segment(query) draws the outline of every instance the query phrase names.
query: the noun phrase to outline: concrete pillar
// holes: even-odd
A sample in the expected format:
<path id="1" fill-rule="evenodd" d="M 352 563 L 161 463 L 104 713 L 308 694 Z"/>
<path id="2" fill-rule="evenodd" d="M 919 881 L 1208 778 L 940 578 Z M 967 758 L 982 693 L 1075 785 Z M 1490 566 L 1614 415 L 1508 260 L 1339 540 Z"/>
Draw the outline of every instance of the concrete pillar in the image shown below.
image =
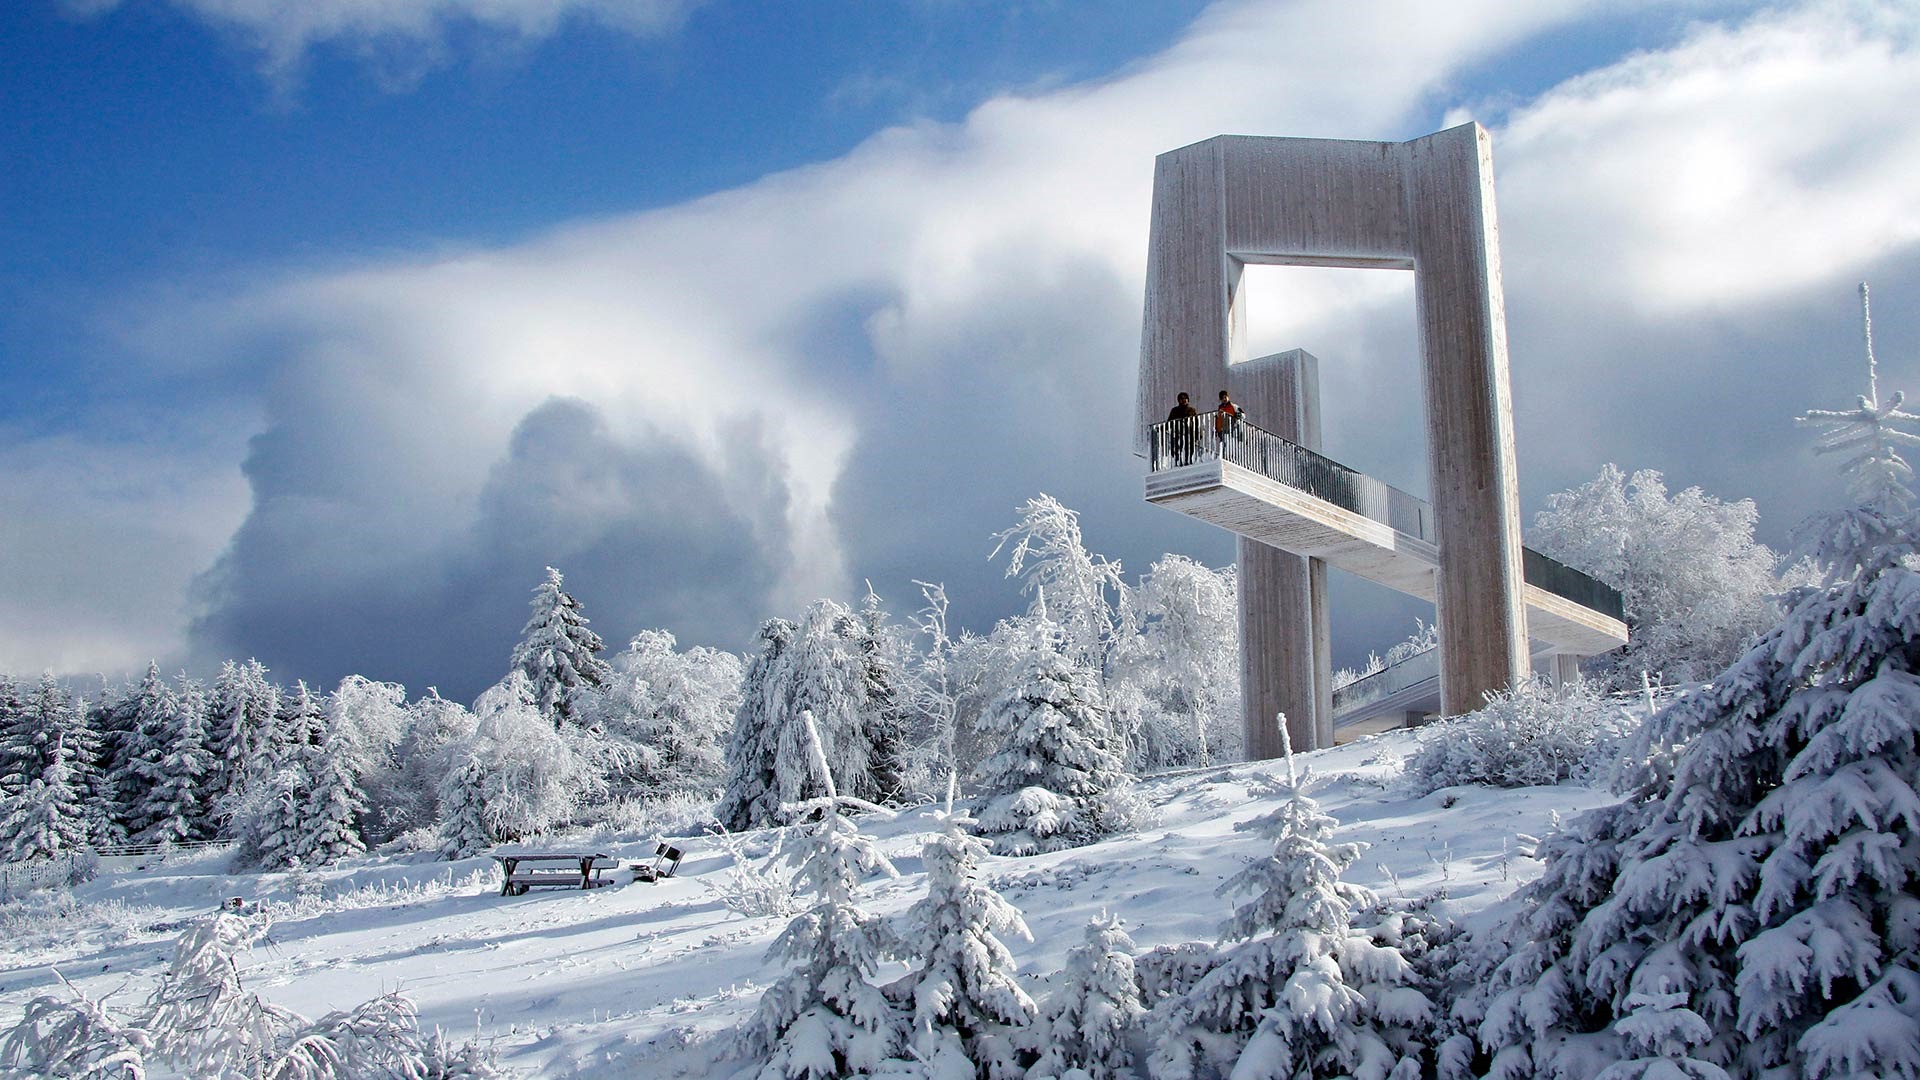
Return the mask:
<path id="1" fill-rule="evenodd" d="M 1283 750 L 1274 717 L 1283 712 L 1288 720 L 1288 738 L 1296 751 L 1332 746 L 1330 623 L 1326 600 L 1327 565 L 1321 560 L 1301 557 L 1243 537 L 1238 540 L 1238 591 L 1244 738 L 1248 761 L 1279 757 Z M 1230 366 L 1226 387 L 1255 424 L 1310 449 L 1320 449 L 1317 359 L 1301 349 Z"/>
<path id="2" fill-rule="evenodd" d="M 1479 707 L 1489 692 L 1505 689 L 1525 678 L 1530 666 L 1525 616 L 1517 471 L 1489 135 L 1471 123 L 1406 143 L 1407 190 L 1427 419 L 1430 500 L 1436 512 L 1440 565 L 1437 594 L 1443 711 L 1453 716 Z"/>
<path id="3" fill-rule="evenodd" d="M 1579 663 L 1581 658 L 1572 654 L 1560 653 L 1552 656 L 1552 676 L 1557 698 L 1564 700 L 1569 687 L 1580 678 Z"/>

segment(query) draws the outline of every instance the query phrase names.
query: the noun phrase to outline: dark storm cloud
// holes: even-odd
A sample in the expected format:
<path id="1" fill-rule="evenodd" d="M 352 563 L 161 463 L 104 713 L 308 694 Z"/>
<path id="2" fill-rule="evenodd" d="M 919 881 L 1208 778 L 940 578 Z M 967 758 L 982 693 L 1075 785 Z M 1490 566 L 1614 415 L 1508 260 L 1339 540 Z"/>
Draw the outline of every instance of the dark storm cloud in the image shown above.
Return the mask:
<path id="1" fill-rule="evenodd" d="M 353 672 L 466 699 L 504 673 L 508 654 L 526 617 L 528 596 L 548 565 L 557 565 L 612 649 L 642 627 L 668 626 L 685 639 L 739 646 L 749 639 L 784 554 L 784 497 L 765 452 L 749 438 L 735 444 L 726 477 L 670 445 L 616 440 L 595 408 L 578 400 L 551 400 L 531 410 L 514 429 L 504 456 L 490 470 L 470 522 L 430 548 L 385 553 L 373 546 L 392 528 L 350 503 L 314 494 L 303 470 L 284 470 L 284 455 L 306 456 L 286 440 L 263 440 L 250 464 L 257 509 L 206 581 L 209 609 L 195 624 L 195 645 L 204 657 L 256 654 L 276 670 L 326 683 Z"/>

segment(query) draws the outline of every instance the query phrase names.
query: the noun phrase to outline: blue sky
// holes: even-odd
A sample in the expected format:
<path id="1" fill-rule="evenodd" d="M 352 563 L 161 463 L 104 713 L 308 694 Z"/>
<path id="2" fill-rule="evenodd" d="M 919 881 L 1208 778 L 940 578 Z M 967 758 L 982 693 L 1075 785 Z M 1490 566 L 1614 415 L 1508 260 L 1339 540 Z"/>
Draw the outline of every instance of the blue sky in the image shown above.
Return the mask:
<path id="1" fill-rule="evenodd" d="M 726 0 L 318 0 L 298 7 L 259 0 L 27 0 L 0 10 L 0 247 L 0 670 L 106 671 L 256 653 L 286 675 L 332 681 L 350 670 L 468 695 L 497 673 L 542 566 L 559 565 L 610 640 L 659 624 L 691 640 L 740 647 L 757 621 L 865 582 L 904 608 L 915 577 L 948 580 L 961 621 L 982 628 L 1020 603 L 984 556 L 1017 502 L 1043 489 L 1084 510 L 1088 539 L 1138 572 L 1168 549 L 1224 562 L 1224 537 L 1141 504 L 1126 442 L 1152 154 L 1221 131 L 1398 140 L 1474 117 L 1494 131 L 1526 511 L 1610 461 L 1758 503 L 1772 543 L 1832 487 L 1789 427 L 1794 412 L 1859 392 L 1853 282 L 1873 278 L 1883 370 L 1900 387 L 1920 336 L 1920 130 L 1914 11 L 1895 3 L 1395 3 L 739 3 Z M 1424 486 L 1405 279 L 1273 273 L 1255 293 L 1256 344 L 1310 347 L 1328 364 L 1328 427 L 1334 455 L 1414 491 Z M 1350 585 L 1335 616 L 1343 659 L 1391 643 L 1421 611 Z"/>

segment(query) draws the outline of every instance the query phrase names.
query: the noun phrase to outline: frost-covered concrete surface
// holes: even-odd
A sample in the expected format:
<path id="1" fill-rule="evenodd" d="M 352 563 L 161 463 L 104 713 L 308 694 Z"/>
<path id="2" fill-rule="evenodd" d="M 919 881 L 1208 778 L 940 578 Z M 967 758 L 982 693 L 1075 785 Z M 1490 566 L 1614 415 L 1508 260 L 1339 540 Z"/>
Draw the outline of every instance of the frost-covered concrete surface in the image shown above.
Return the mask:
<path id="1" fill-rule="evenodd" d="M 741 917 L 723 906 L 700 884 L 723 870 L 730 858 L 708 840 L 692 837 L 679 877 L 665 882 L 500 897 L 490 858 L 437 863 L 427 856 L 361 858 L 308 876 L 302 901 L 289 874 L 230 874 L 222 857 L 202 857 L 152 870 L 108 875 L 74 891 L 81 907 L 66 921 L 16 917 L 0 926 L 0 1022 L 11 1027 L 26 1000 L 55 988 L 54 968 L 91 995 L 136 1001 L 164 968 L 178 924 L 212 911 L 225 896 L 291 904 L 243 969 L 244 984 L 272 1001 L 314 1016 L 397 988 L 414 998 L 425 1026 L 492 1040 L 506 1062 L 534 1076 L 610 1075 L 727 1076 L 724 1033 L 749 1012 L 779 969 L 762 955 L 786 919 Z M 1269 761 L 1159 777 L 1142 785 L 1160 820 L 1138 833 L 1058 854 L 990 860 L 986 872 L 1032 927 L 1034 942 L 1008 942 L 1033 993 L 1045 993 L 1039 978 L 1060 968 L 1087 921 L 1104 908 L 1117 912 L 1140 947 L 1213 938 L 1230 907 L 1214 890 L 1266 845 L 1232 826 L 1275 808 L 1286 767 Z M 1414 732 L 1395 732 L 1296 759 L 1313 777 L 1311 792 L 1342 825 L 1336 839 L 1369 844 L 1347 878 L 1390 895 L 1444 895 L 1443 907 L 1472 926 L 1491 924 L 1511 890 L 1540 872 L 1519 837 L 1547 831 L 1553 814 L 1569 815 L 1612 800 L 1607 791 L 1572 785 L 1500 791 L 1462 786 L 1411 800 L 1397 781 L 1400 760 L 1416 747 Z M 895 914 L 923 893 L 919 845 L 935 823 L 925 807 L 862 826 L 879 838 L 902 877 L 868 884 L 861 902 L 876 913 Z M 628 861 L 651 855 L 654 837 L 601 846 Z M 765 852 L 772 838 L 748 833 L 747 851 Z M 889 963 L 883 979 L 905 969 Z"/>

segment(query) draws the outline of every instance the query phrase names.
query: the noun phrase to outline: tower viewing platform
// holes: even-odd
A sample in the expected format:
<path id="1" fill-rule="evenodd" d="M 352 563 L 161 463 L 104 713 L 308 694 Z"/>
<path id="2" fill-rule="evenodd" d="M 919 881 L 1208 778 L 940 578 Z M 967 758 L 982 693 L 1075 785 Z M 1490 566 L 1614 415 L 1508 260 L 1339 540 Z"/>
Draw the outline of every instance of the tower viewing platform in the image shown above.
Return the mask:
<path id="1" fill-rule="evenodd" d="M 1280 550 L 1325 561 L 1329 565 L 1427 601 L 1436 600 L 1440 545 L 1437 518 L 1429 503 L 1238 418 L 1216 425 L 1216 412 L 1153 424 L 1148 433 L 1150 471 L 1145 480 L 1145 499 Z M 1619 592 L 1532 549 L 1522 549 L 1526 630 L 1535 654 L 1595 655 L 1622 646 L 1628 639 Z"/>

